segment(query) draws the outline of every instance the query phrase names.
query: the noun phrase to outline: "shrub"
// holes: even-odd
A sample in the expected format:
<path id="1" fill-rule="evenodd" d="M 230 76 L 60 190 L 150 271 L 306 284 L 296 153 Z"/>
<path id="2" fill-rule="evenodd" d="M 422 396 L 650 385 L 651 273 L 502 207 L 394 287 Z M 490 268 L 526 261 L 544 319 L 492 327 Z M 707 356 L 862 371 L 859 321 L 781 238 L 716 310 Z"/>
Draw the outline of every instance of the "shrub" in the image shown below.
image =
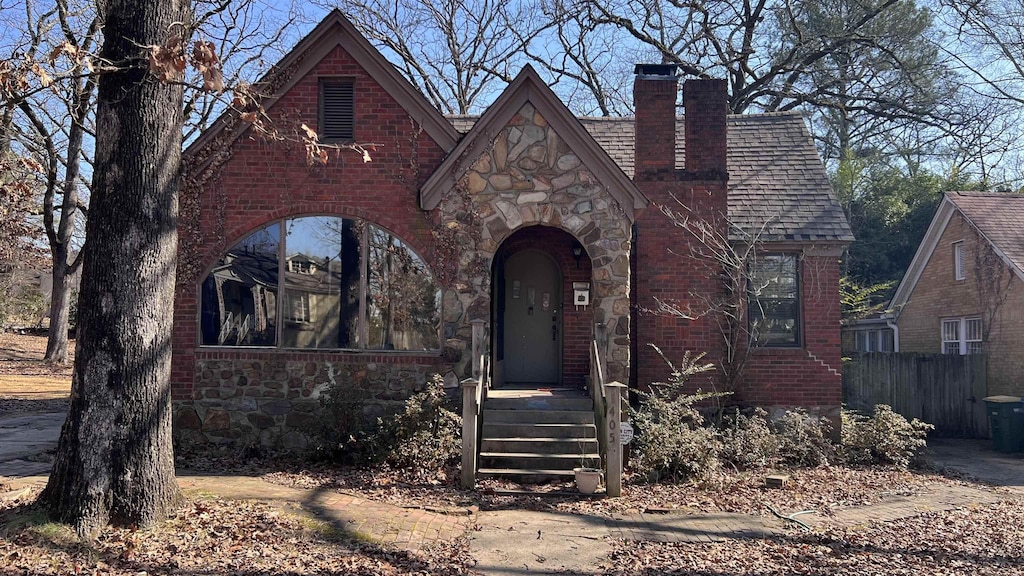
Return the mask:
<path id="1" fill-rule="evenodd" d="M 915 419 L 909 421 L 901 415 L 894 412 L 888 405 L 880 404 L 875 406 L 873 415 L 869 417 L 844 409 L 842 413 L 841 450 L 847 462 L 853 464 L 887 463 L 902 468 L 907 468 L 915 461 L 926 444 L 927 431 L 933 430 L 934 426 Z"/>
<path id="2" fill-rule="evenodd" d="M 720 450 L 719 454 L 723 464 L 728 464 L 739 470 L 773 466 L 779 459 L 780 438 L 772 431 L 766 418 L 768 413 L 758 407 L 749 415 L 745 415 L 737 409 L 723 418 L 720 433 Z"/>
<path id="3" fill-rule="evenodd" d="M 448 399 L 444 389 L 443 376 L 435 375 L 423 391 L 412 396 L 406 401 L 404 410 L 386 419 L 380 419 L 375 445 L 387 464 L 406 471 L 418 480 L 437 478 L 448 466 L 456 464 L 461 456 L 461 417 L 446 407 Z"/>
<path id="4" fill-rule="evenodd" d="M 802 408 L 786 412 L 775 424 L 780 443 L 779 453 L 781 462 L 788 465 L 795 466 L 812 467 L 828 463 L 834 458 L 835 450 L 830 440 L 831 427 L 827 419 L 807 414 Z"/>
<path id="5" fill-rule="evenodd" d="M 355 389 L 338 390 L 338 384 L 332 384 L 331 389 L 322 401 L 327 424 L 320 431 L 321 443 L 317 450 L 322 457 L 341 463 L 365 466 L 385 464 L 406 473 L 411 480 L 436 479 L 449 466 L 457 463 L 461 455 L 461 417 L 446 407 L 448 400 L 443 384 L 443 377 L 435 375 L 422 391 L 411 396 L 405 403 L 402 411 L 369 423 L 365 417 L 363 408 L 369 397 L 368 393 Z"/>
<path id="6" fill-rule="evenodd" d="M 346 387 L 343 391 L 338 383 L 332 382 L 326 393 L 321 396 L 321 405 L 323 412 L 322 425 L 319 430 L 314 431 L 319 441 L 314 451 L 317 456 L 343 464 L 362 464 L 374 462 L 374 435 L 377 424 L 374 420 L 366 417 L 364 409 L 370 393 L 362 389 Z"/>
<path id="7" fill-rule="evenodd" d="M 678 369 L 667 359 L 656 346 L 652 346 L 671 368 L 669 381 L 652 383 L 649 392 L 639 391 L 639 407 L 631 410 L 631 421 L 637 432 L 633 452 L 632 467 L 654 481 L 664 478 L 679 480 L 707 478 L 720 469 L 718 454 L 719 442 L 715 431 L 704 426 L 704 419 L 694 406 L 700 401 L 725 395 L 721 393 L 704 393 L 686 394 L 683 389 L 690 377 L 713 369 L 712 364 L 701 364 L 704 353 L 693 356 L 686 352 Z"/>

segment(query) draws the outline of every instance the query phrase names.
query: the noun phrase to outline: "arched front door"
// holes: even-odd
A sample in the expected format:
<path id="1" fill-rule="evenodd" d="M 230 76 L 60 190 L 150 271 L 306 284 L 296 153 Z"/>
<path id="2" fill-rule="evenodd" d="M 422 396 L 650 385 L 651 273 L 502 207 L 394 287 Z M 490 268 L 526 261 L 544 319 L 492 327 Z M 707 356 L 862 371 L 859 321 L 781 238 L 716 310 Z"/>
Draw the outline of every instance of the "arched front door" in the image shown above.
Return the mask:
<path id="1" fill-rule="evenodd" d="M 499 320 L 503 331 L 504 357 L 504 383 L 509 384 L 527 384 L 550 385 L 560 383 L 560 357 L 562 333 L 561 286 L 561 275 L 558 265 L 549 255 L 537 250 L 524 250 L 511 255 L 504 265 L 503 302 Z"/>

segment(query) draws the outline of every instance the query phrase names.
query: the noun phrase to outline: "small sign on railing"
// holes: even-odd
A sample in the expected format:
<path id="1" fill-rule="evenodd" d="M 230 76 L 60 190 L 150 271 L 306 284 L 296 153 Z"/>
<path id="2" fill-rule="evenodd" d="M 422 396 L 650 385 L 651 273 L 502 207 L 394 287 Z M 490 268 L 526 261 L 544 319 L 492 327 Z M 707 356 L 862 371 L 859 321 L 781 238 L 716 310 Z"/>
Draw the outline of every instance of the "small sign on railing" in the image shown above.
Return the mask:
<path id="1" fill-rule="evenodd" d="M 630 443 L 634 436 L 634 432 L 633 428 L 629 422 L 620 422 L 620 441 L 622 445 L 626 445 Z"/>

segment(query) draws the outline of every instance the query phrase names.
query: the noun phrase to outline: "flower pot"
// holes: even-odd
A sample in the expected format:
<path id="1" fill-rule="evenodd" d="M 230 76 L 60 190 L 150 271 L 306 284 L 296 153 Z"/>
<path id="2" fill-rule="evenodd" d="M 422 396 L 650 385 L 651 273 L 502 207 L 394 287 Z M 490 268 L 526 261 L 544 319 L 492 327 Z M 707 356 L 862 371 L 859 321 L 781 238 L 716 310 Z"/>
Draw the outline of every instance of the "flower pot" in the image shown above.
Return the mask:
<path id="1" fill-rule="evenodd" d="M 602 473 L 601 470 L 594 468 L 574 468 L 576 486 L 579 492 L 586 494 L 594 494 L 600 485 Z"/>

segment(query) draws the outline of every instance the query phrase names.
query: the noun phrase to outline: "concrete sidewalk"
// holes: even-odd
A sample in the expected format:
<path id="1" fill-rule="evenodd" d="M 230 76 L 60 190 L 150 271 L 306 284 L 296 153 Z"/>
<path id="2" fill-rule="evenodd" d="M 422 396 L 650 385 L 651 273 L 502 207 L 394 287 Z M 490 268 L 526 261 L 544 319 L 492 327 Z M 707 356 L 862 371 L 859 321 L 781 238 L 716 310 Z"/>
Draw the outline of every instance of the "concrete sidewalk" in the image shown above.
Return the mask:
<path id="1" fill-rule="evenodd" d="M 65 412 L 50 412 L 48 413 L 30 413 L 21 415 L 7 416 L 0 417 L 0 462 L 31 458 L 43 453 L 51 451 L 56 447 L 61 428 L 67 416 Z"/>

